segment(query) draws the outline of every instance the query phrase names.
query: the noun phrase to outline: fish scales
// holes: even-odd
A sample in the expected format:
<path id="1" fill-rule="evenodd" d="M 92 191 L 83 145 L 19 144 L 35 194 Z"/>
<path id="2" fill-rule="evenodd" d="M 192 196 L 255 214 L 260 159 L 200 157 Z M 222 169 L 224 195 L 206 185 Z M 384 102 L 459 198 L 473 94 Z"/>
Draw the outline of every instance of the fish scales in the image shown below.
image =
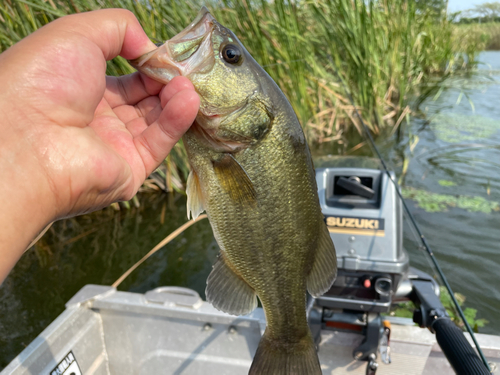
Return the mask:
<path id="1" fill-rule="evenodd" d="M 317 238 L 312 234 L 316 233 L 318 224 L 316 219 L 320 214 L 311 202 L 317 200 L 314 176 L 307 176 L 310 172 L 298 166 L 311 164 L 310 157 L 304 150 L 296 153 L 296 146 L 287 142 L 288 147 L 274 147 L 274 138 L 279 138 L 283 131 L 278 124 L 287 122 L 276 119 L 268 142 L 263 142 L 253 150 L 248 149 L 236 158 L 244 168 L 252 181 L 258 179 L 263 184 L 256 187 L 259 206 L 242 210 L 239 206 L 232 204 L 232 200 L 221 187 L 215 173 L 206 173 L 204 182 L 210 191 L 207 207 L 219 207 L 207 211 L 219 244 L 237 270 L 256 291 L 266 311 L 266 317 L 272 327 L 287 333 L 291 327 L 297 328 L 305 324 L 304 316 L 293 315 L 289 317 L 290 305 L 305 306 L 305 277 L 303 269 L 311 269 L 313 260 L 304 249 L 316 249 Z M 308 219 L 304 223 L 296 220 L 297 211 L 303 211 Z M 267 173 L 262 173 L 261 163 L 270 166 Z M 300 148 L 304 149 L 305 144 L 303 139 L 298 144 Z M 203 168 L 195 163 L 192 164 L 195 170 Z M 303 195 L 297 195 L 297 191 L 308 192 Z M 186 144 L 189 150 L 190 139 Z M 297 156 L 306 160 L 297 160 Z M 290 298 L 278 298 L 282 295 Z M 305 317 L 305 309 L 301 312 Z M 265 188 L 272 185 L 273 189 Z M 295 166 L 290 169 L 287 165 Z"/>
<path id="2" fill-rule="evenodd" d="M 130 63 L 140 71 L 165 84 L 176 75 L 184 75 L 190 79 L 201 98 L 200 111 L 194 124 L 183 137 L 192 170 L 187 183 L 188 211 L 194 218 L 205 209 L 221 251 L 207 282 L 207 300 L 220 310 L 233 314 L 248 314 L 257 306 L 257 295 L 266 314 L 267 327 L 257 350 L 249 375 L 320 375 L 321 370 L 306 318 L 306 290 L 316 297 L 329 289 L 336 275 L 335 250 L 321 213 L 311 156 L 301 127 L 289 102 L 276 84 L 248 53 L 232 32 L 220 25 L 204 7 L 194 22 L 158 49 Z"/>

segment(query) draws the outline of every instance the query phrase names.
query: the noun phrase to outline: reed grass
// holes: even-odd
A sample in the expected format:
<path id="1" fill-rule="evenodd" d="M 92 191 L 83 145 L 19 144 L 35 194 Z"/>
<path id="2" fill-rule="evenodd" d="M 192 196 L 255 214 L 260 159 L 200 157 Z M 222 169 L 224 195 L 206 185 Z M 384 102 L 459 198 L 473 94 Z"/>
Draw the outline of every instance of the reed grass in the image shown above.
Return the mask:
<path id="1" fill-rule="evenodd" d="M 149 36 L 156 42 L 167 40 L 185 27 L 195 16 L 202 4 L 206 4 L 221 23 L 233 30 L 250 52 L 275 80 L 289 99 L 303 125 L 310 143 L 347 142 L 353 127 L 361 133 L 361 127 L 354 115 L 354 108 L 348 99 L 346 87 L 373 133 L 378 134 L 387 129 L 395 130 L 412 111 L 411 103 L 420 103 L 422 98 L 432 93 L 440 82 L 473 61 L 478 50 L 476 41 L 453 38 L 453 26 L 445 19 L 440 19 L 416 10 L 413 2 L 404 0 L 316 0 L 312 1 L 258 0 L 186 0 L 4 0 L 0 5 L 0 51 L 4 50 L 43 25 L 63 15 L 103 8 L 115 7 L 126 8 L 135 13 Z M 177 181 L 185 181 L 189 168 L 185 151 L 181 142 L 175 148 L 166 162 L 166 184 L 168 189 L 179 189 Z M 133 69 L 121 57 L 108 62 L 108 74 L 117 75 L 130 73 Z"/>
<path id="2" fill-rule="evenodd" d="M 491 22 L 489 23 L 460 24 L 454 25 L 454 35 L 457 40 L 461 40 L 466 45 L 470 45 L 474 44 L 478 48 L 484 50 L 500 50 L 500 22 Z"/>

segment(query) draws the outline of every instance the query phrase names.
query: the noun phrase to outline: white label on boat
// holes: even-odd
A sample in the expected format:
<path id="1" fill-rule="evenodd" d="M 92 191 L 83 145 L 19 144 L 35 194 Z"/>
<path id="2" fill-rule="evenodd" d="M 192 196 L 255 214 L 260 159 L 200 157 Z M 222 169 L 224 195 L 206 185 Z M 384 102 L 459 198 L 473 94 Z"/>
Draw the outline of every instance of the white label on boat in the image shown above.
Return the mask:
<path id="1" fill-rule="evenodd" d="M 70 351 L 59 363 L 50 373 L 50 375 L 83 375 L 80 369 L 72 351 Z"/>

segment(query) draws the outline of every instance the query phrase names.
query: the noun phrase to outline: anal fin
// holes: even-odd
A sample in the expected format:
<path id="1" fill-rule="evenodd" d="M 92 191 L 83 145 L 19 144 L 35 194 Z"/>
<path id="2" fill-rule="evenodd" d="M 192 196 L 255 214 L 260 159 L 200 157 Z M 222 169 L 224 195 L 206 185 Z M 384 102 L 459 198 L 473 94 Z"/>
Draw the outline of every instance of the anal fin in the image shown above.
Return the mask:
<path id="1" fill-rule="evenodd" d="M 247 203 L 254 204 L 256 197 L 256 192 L 252 182 L 243 168 L 231 154 L 226 154 L 219 160 L 213 162 L 214 170 L 220 182 L 223 189 L 230 195 L 233 200 L 243 204 Z"/>
<path id="2" fill-rule="evenodd" d="M 187 214 L 189 220 L 192 216 L 193 221 L 204 211 L 204 206 L 202 193 L 201 188 L 197 174 L 192 170 L 189 174 L 187 181 L 186 189 L 187 197 Z"/>
<path id="3" fill-rule="evenodd" d="M 337 262 L 335 248 L 326 225 L 322 219 L 320 222 L 320 232 L 318 240 L 318 247 L 315 254 L 315 259 L 312 270 L 310 272 L 307 278 L 307 288 L 310 294 L 314 297 L 318 297 L 328 291 L 336 278 L 337 270 Z"/>
<path id="4" fill-rule="evenodd" d="M 220 253 L 207 280 L 206 295 L 207 300 L 217 309 L 224 312 L 235 315 L 244 315 L 253 311 L 257 306 L 257 299 L 255 291 L 238 275 L 234 272 L 226 262 L 222 253 Z"/>

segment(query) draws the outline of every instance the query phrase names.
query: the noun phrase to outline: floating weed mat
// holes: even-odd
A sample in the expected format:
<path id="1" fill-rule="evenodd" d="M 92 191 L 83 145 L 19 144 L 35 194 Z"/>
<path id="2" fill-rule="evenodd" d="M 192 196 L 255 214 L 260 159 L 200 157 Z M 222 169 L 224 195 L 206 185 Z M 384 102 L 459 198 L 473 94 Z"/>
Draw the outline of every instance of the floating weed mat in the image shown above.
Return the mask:
<path id="1" fill-rule="evenodd" d="M 480 212 L 488 214 L 492 213 L 494 211 L 500 211 L 500 203 L 495 201 L 491 201 L 479 196 L 467 196 L 459 195 L 459 196 L 443 194 L 432 193 L 424 190 L 416 189 L 409 187 L 404 187 L 402 190 L 402 194 L 405 199 L 410 199 L 416 202 L 418 207 L 422 208 L 427 212 L 442 212 L 446 211 L 450 208 L 456 207 L 471 212 Z"/>
<path id="2" fill-rule="evenodd" d="M 457 326 L 463 329 L 465 325 L 456 310 L 449 293 L 444 286 L 440 286 L 440 300 L 451 319 Z M 404 302 L 391 307 L 391 310 L 389 314 L 382 314 L 387 315 L 408 318 L 413 318 L 414 311 L 416 308 L 412 302 Z M 489 323 L 488 320 L 481 318 L 477 318 L 477 309 L 466 307 L 463 312 L 468 322 L 476 333 L 484 326 Z M 460 306 L 462 307 L 466 300 L 466 298 L 463 294 L 455 292 L 454 295 Z"/>
<path id="3" fill-rule="evenodd" d="M 440 298 L 441 302 L 445 308 L 453 322 L 458 326 L 463 329 L 465 325 L 457 312 L 453 303 L 450 295 L 447 290 L 445 286 L 440 286 Z M 463 311 L 464 315 L 469 323 L 476 333 L 478 332 L 478 328 L 484 327 L 488 322 L 488 320 L 481 318 L 477 318 L 477 310 L 473 308 L 467 307 Z M 462 307 L 466 300 L 466 298 L 463 294 L 459 293 L 453 293 L 458 302 L 461 307 Z"/>
<path id="4" fill-rule="evenodd" d="M 448 187 L 456 186 L 457 184 L 455 182 L 447 180 L 440 180 L 438 181 L 439 185 L 443 186 Z"/>
<path id="5" fill-rule="evenodd" d="M 474 142 L 483 139 L 489 139 L 498 132 L 500 131 L 500 120 L 496 120 L 478 115 L 468 116 L 460 114 L 446 113 L 441 113 L 435 116 L 434 116 L 431 122 L 431 126 L 438 139 L 445 142 L 452 143 Z"/>

